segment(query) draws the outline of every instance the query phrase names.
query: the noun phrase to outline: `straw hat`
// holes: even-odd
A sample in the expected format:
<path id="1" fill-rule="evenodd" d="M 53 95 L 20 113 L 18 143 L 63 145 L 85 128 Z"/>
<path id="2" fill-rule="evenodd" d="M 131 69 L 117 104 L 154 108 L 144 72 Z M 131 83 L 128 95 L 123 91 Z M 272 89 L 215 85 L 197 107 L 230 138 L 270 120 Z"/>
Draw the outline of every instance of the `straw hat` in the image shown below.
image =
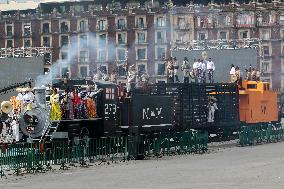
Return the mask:
<path id="1" fill-rule="evenodd" d="M 29 92 L 33 90 L 29 87 L 25 87 L 27 88 L 23 88 L 23 92 Z"/>
<path id="2" fill-rule="evenodd" d="M 19 93 L 24 92 L 24 88 L 16 88 L 16 91 Z"/>
<path id="3" fill-rule="evenodd" d="M 213 101 L 217 101 L 217 99 L 215 97 L 211 96 L 209 96 L 208 99 Z"/>

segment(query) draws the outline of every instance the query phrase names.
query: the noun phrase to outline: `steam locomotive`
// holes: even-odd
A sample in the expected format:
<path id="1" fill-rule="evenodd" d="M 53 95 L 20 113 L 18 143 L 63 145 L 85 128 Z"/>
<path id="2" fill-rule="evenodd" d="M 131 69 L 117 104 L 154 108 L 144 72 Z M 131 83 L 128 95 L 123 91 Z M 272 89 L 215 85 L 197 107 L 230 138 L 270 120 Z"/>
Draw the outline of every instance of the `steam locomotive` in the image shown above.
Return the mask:
<path id="1" fill-rule="evenodd" d="M 241 87 L 234 83 L 158 83 L 133 90 L 130 97 L 126 96 L 123 88 L 115 84 L 107 82 L 96 82 L 96 85 L 103 91 L 96 96 L 97 108 L 97 118 L 53 121 L 49 121 L 49 109 L 46 105 L 46 98 L 45 89 L 37 88 L 34 90 L 35 96 L 35 104 L 31 110 L 28 110 L 21 115 L 19 124 L 22 132 L 26 139 L 38 140 L 41 141 L 49 139 L 57 140 L 89 137 L 93 138 L 105 136 L 112 136 L 128 134 L 151 133 L 166 131 L 181 131 L 193 129 L 205 131 L 221 135 L 228 133 L 238 132 L 242 124 L 252 124 L 278 122 L 277 97 L 277 93 L 269 89 L 269 84 L 265 82 L 249 81 L 243 81 Z M 69 82 L 59 81 L 53 86 L 63 89 L 83 85 L 92 85 L 95 83 L 90 80 L 67 80 Z M 209 103 L 213 97 L 218 108 L 214 113 L 214 121 L 208 121 Z"/>

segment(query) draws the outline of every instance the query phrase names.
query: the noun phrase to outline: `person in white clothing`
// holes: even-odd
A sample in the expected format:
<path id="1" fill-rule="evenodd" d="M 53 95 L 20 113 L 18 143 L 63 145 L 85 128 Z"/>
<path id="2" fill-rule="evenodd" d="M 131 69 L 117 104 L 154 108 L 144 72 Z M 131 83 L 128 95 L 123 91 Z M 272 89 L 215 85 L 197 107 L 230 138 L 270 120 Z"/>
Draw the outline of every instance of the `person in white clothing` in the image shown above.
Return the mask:
<path id="1" fill-rule="evenodd" d="M 196 82 L 197 82 L 198 76 L 199 60 L 198 62 L 195 58 L 194 60 L 193 67 L 193 73 L 195 81 Z"/>
<path id="2" fill-rule="evenodd" d="M 209 111 L 208 112 L 208 122 L 210 123 L 214 122 L 215 115 L 215 111 L 218 110 L 217 103 L 216 104 L 217 99 L 213 97 L 211 97 L 210 99 L 209 97 L 209 102 L 208 107 Z"/>
<path id="3" fill-rule="evenodd" d="M 214 80 L 213 79 L 215 69 L 215 65 L 211 58 L 209 58 L 209 60 L 207 62 L 207 69 L 208 75 L 209 83 L 213 83 Z"/>
<path id="4" fill-rule="evenodd" d="M 234 66 L 232 63 L 230 73 L 230 82 L 233 83 L 236 81 L 236 71 Z"/>
<path id="5" fill-rule="evenodd" d="M 189 83 L 190 71 L 190 64 L 187 58 L 188 57 L 184 57 L 184 59 L 183 63 L 181 67 L 181 69 L 183 72 L 184 77 L 184 81 L 182 82 L 186 83 Z"/>
<path id="6" fill-rule="evenodd" d="M 202 61 L 201 64 L 201 78 L 202 76 L 201 81 L 204 83 L 206 83 L 206 65 L 205 61 Z"/>
<path id="7" fill-rule="evenodd" d="M 177 60 L 175 56 L 173 59 L 174 74 L 175 79 L 178 84 L 180 82 L 178 77 L 178 73 L 179 65 Z"/>

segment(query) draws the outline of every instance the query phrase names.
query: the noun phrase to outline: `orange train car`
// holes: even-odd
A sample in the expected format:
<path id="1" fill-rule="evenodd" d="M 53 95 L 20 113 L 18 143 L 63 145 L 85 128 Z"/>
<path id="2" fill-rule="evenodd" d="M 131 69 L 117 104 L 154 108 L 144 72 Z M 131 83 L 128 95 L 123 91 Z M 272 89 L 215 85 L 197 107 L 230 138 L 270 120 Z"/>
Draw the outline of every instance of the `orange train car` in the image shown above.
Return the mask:
<path id="1" fill-rule="evenodd" d="M 269 82 L 253 81 L 246 81 L 246 80 L 242 82 L 242 85 L 239 90 L 239 107 L 240 121 L 250 124 L 260 123 L 267 122 L 274 122 L 278 121 L 278 113 L 277 96 L 277 92 L 270 90 Z"/>

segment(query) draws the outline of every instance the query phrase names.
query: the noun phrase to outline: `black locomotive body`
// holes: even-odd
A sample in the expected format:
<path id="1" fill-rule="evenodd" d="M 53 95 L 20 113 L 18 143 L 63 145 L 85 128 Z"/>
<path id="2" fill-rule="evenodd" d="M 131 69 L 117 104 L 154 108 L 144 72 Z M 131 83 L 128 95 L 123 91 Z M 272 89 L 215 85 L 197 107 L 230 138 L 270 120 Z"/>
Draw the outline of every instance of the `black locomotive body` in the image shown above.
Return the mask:
<path id="1" fill-rule="evenodd" d="M 92 137 L 109 136 L 127 134 L 132 131 L 143 133 L 159 132 L 165 130 L 181 131 L 193 129 L 207 131 L 210 133 L 222 133 L 226 131 L 231 132 L 238 129 L 239 125 L 239 113 L 238 86 L 234 84 L 212 84 L 190 83 L 186 84 L 182 83 L 166 83 L 149 85 L 143 88 L 135 89 L 129 97 L 125 96 L 124 91 L 117 85 L 110 83 L 97 83 L 97 85 L 103 91 L 96 96 L 98 118 L 87 120 L 61 120 L 57 132 L 67 132 L 71 136 L 87 136 Z M 216 109 L 214 122 L 208 122 L 208 108 L 209 98 L 216 98 L 217 110 Z M 74 85 L 73 81 L 68 81 L 70 86 Z M 79 85 L 78 80 L 75 85 Z M 81 82 L 85 85 L 85 80 Z M 60 84 L 56 86 L 65 86 Z M 77 127 L 74 129 L 69 127 Z"/>

